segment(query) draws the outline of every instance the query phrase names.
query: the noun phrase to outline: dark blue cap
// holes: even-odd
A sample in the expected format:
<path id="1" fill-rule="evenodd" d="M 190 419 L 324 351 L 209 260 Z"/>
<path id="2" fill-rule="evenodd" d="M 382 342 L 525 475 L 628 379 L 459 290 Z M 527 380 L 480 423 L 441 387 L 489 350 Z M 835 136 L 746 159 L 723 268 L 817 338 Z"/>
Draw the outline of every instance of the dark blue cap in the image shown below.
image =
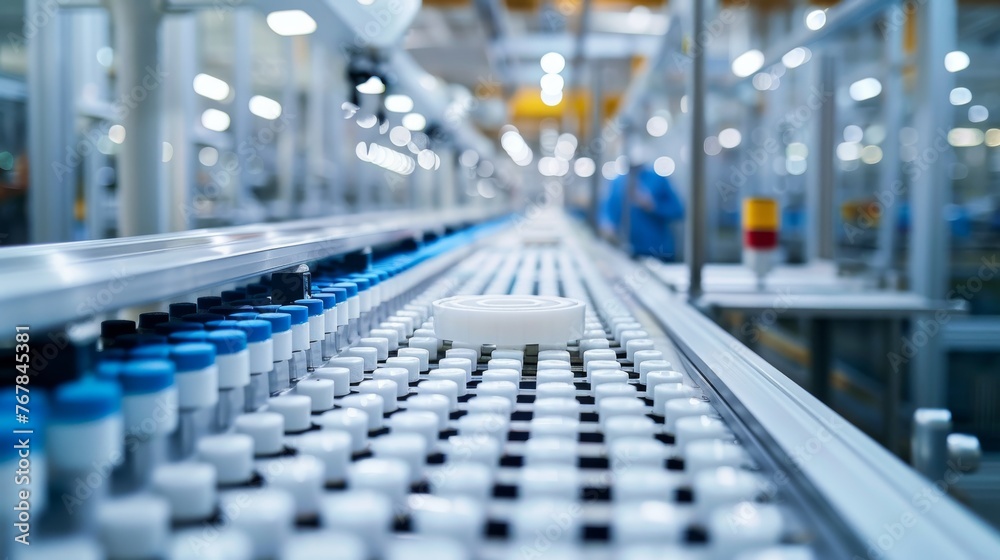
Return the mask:
<path id="1" fill-rule="evenodd" d="M 170 317 L 175 318 L 181 318 L 186 315 L 197 313 L 198 309 L 196 303 L 186 302 L 170 303 L 168 307 Z"/>
<path id="2" fill-rule="evenodd" d="M 161 335 L 145 334 L 127 334 L 118 336 L 114 340 L 114 346 L 129 349 L 141 346 L 167 343 L 167 338 Z"/>
<path id="3" fill-rule="evenodd" d="M 104 350 L 97 355 L 98 360 L 122 360 L 126 359 L 128 355 L 128 350 L 121 348 L 109 348 Z"/>
<path id="4" fill-rule="evenodd" d="M 323 314 L 324 306 L 323 301 L 316 299 L 300 299 L 293 302 L 297 305 L 301 305 L 307 307 L 309 316 L 318 316 Z"/>
<path id="5" fill-rule="evenodd" d="M 174 346 L 171 353 L 170 358 L 173 362 L 178 373 L 183 372 L 196 371 L 210 366 L 214 364 L 216 352 L 214 345 L 207 343 L 199 343 L 187 343 Z"/>
<path id="6" fill-rule="evenodd" d="M 358 295 L 358 286 L 355 282 L 351 281 L 338 281 L 330 287 L 335 288 L 341 288 L 347 290 L 347 297 L 352 297 Z"/>
<path id="7" fill-rule="evenodd" d="M 325 310 L 334 309 L 336 308 L 337 298 L 335 294 L 323 293 L 314 293 L 312 299 L 316 299 L 323 302 L 323 306 Z"/>
<path id="8" fill-rule="evenodd" d="M 381 280 L 380 276 L 376 273 L 372 272 L 366 272 L 364 273 L 358 273 L 354 275 L 359 278 L 363 278 L 369 282 L 370 286 L 374 286 L 380 284 Z"/>
<path id="9" fill-rule="evenodd" d="M 198 312 L 200 313 L 186 315 L 182 318 L 186 322 L 195 322 L 204 324 L 210 321 L 224 320 L 226 317 L 220 314 L 204 312 Z"/>
<path id="10" fill-rule="evenodd" d="M 246 294 L 251 296 L 256 295 L 262 295 L 266 296 L 269 295 L 270 291 L 269 287 L 263 284 L 259 283 L 253 283 L 246 286 Z"/>
<path id="11" fill-rule="evenodd" d="M 216 321 L 211 321 L 205 324 L 205 328 L 210 331 L 225 329 L 235 329 L 238 322 L 239 321 L 228 319 L 224 320 Z"/>
<path id="12" fill-rule="evenodd" d="M 125 334 L 135 334 L 137 330 L 135 321 L 114 319 L 112 320 L 106 320 L 101 323 L 101 337 L 112 339 Z"/>
<path id="13" fill-rule="evenodd" d="M 156 334 L 168 336 L 174 333 L 188 331 L 195 331 L 204 330 L 204 326 L 202 323 L 181 321 L 159 324 L 155 329 Z"/>
<path id="14" fill-rule="evenodd" d="M 255 310 L 259 313 L 277 313 L 281 305 L 262 305 L 260 306 L 255 306 Z"/>
<path id="15" fill-rule="evenodd" d="M 234 313 L 228 317 L 229 320 L 242 321 L 251 320 L 256 319 L 260 312 L 252 311 L 242 311 L 244 312 Z"/>
<path id="16" fill-rule="evenodd" d="M 272 334 L 271 323 L 265 320 L 255 320 L 250 320 L 238 321 L 236 328 L 244 332 L 246 335 L 248 343 L 262 342 L 270 339 Z"/>
<path id="17" fill-rule="evenodd" d="M 284 332 L 290 330 L 291 326 L 291 316 L 286 313 L 263 313 L 258 316 L 258 320 L 265 320 L 271 324 L 272 333 Z"/>
<path id="18" fill-rule="evenodd" d="M 169 334 L 169 342 L 172 344 L 178 344 L 194 342 L 203 342 L 207 340 L 208 332 L 204 330 L 193 330 L 189 331 L 185 331 Z"/>
<path id="19" fill-rule="evenodd" d="M 98 362 L 95 371 L 96 377 L 103 380 L 116 382 L 126 361 L 120 360 L 103 360 Z"/>
<path id="20" fill-rule="evenodd" d="M 167 359 L 147 359 L 127 362 L 120 373 L 119 380 L 125 395 L 145 394 L 162 390 L 172 386 L 174 382 L 175 367 L 173 362 Z"/>
<path id="21" fill-rule="evenodd" d="M 234 329 L 225 329 L 210 332 L 207 337 L 207 341 L 215 346 L 217 355 L 234 354 L 246 349 L 247 339 L 246 334 L 242 331 Z"/>
<path id="22" fill-rule="evenodd" d="M 309 311 L 308 308 L 302 305 L 286 305 L 279 307 L 278 312 L 290 315 L 291 323 L 294 324 L 302 324 L 308 322 L 308 315 Z"/>
<path id="23" fill-rule="evenodd" d="M 234 305 L 225 305 L 215 306 L 209 309 L 209 312 L 226 316 L 242 311 L 244 310 Z"/>
<path id="24" fill-rule="evenodd" d="M 150 359 L 168 359 L 172 348 L 167 344 L 158 344 L 156 345 L 149 345 L 137 347 L 129 351 L 129 360 Z"/>
<path id="25" fill-rule="evenodd" d="M 199 311 L 204 312 L 208 311 L 210 308 L 222 305 L 223 302 L 221 297 L 215 296 L 206 296 L 197 298 L 197 306 Z"/>
<path id="26" fill-rule="evenodd" d="M 344 288 L 330 287 L 321 289 L 321 294 L 329 294 L 335 296 L 337 303 L 342 303 L 346 301 L 347 297 L 347 290 Z"/>
<path id="27" fill-rule="evenodd" d="M 239 290 L 226 290 L 222 291 L 220 295 L 223 303 L 231 302 L 237 300 L 244 299 L 246 295 L 245 291 Z"/>
<path id="28" fill-rule="evenodd" d="M 144 329 L 152 329 L 159 324 L 166 323 L 170 318 L 169 314 L 164 312 L 147 312 L 139 315 L 138 327 Z"/>
<path id="29" fill-rule="evenodd" d="M 64 384 L 58 387 L 55 392 L 52 410 L 54 419 L 65 423 L 74 422 L 86 422 L 102 419 L 119 411 L 121 407 L 121 388 L 115 383 L 89 378 Z"/>

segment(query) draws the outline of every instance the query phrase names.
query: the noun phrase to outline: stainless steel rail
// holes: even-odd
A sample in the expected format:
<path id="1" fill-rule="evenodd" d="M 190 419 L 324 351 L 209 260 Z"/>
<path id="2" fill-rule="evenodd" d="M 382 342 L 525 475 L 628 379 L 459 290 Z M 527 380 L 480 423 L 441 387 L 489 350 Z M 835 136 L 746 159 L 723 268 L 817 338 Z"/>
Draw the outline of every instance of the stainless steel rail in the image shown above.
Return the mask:
<path id="1" fill-rule="evenodd" d="M 789 480 L 804 479 L 818 499 L 845 523 L 857 541 L 848 545 L 853 558 L 973 558 L 996 557 L 1000 550 L 1000 534 L 943 492 L 963 475 L 956 471 L 935 482 L 924 478 L 750 350 L 693 307 L 682 294 L 674 294 L 657 281 L 636 282 L 651 275 L 647 269 L 602 244 L 594 249 L 594 257 L 623 278 L 631 293 L 662 326 L 682 354 L 702 373 L 729 409 L 733 410 L 759 443 L 765 447 Z"/>
<path id="2" fill-rule="evenodd" d="M 504 215 L 500 209 L 458 209 L 420 214 L 410 212 L 382 212 L 280 223 L 200 230 L 180 233 L 80 242 L 14 247 L 0 250 L 0 332 L 12 331 L 16 325 L 25 324 L 38 329 L 57 327 L 129 306 L 153 302 L 326 257 L 393 242 L 420 237 L 429 232 L 442 232 L 446 227 L 479 222 Z"/>

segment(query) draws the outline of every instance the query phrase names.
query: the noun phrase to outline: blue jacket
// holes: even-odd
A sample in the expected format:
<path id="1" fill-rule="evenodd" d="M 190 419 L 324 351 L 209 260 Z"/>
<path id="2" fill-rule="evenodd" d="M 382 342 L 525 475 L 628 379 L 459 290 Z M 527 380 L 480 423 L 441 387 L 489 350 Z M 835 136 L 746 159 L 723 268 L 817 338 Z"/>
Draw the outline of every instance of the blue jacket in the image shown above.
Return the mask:
<path id="1" fill-rule="evenodd" d="M 677 196 L 668 179 L 655 173 L 650 165 L 646 165 L 639 170 L 636 182 L 636 193 L 637 197 L 645 193 L 653 200 L 653 209 L 648 211 L 640 207 L 634 201 L 631 205 L 629 242 L 635 255 L 651 255 L 667 260 L 673 260 L 676 256 L 674 237 L 669 227 L 671 222 L 682 218 L 684 213 L 683 204 Z M 601 220 L 603 226 L 618 233 L 621 223 L 622 205 L 628 190 L 628 175 L 620 175 L 611 181 L 608 191 L 608 195 L 604 202 Z"/>

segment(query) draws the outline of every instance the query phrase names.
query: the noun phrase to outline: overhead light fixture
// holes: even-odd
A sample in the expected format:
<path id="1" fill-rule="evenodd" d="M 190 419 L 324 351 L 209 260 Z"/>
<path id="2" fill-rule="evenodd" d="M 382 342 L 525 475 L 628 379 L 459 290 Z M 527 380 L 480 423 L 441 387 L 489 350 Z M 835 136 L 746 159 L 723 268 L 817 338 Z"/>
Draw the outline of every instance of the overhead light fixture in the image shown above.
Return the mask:
<path id="1" fill-rule="evenodd" d="M 977 146 L 983 143 L 985 135 L 982 130 L 974 128 L 954 128 L 949 131 L 947 136 L 949 144 L 955 147 L 972 147 Z"/>
<path id="2" fill-rule="evenodd" d="M 805 22 L 808 29 L 815 31 L 821 29 L 825 24 L 827 20 L 826 11 L 822 9 L 817 9 L 808 13 L 805 18 Z"/>
<path id="3" fill-rule="evenodd" d="M 376 76 L 371 76 L 363 83 L 357 85 L 356 89 L 359 93 L 366 94 L 371 94 L 375 95 L 385 93 L 385 86 L 380 77 Z"/>
<path id="4" fill-rule="evenodd" d="M 944 63 L 945 67 L 948 72 L 958 72 L 967 68 L 970 63 L 970 58 L 964 51 L 953 51 L 945 54 Z"/>
<path id="5" fill-rule="evenodd" d="M 648 134 L 653 137 L 662 137 L 668 131 L 669 123 L 665 117 L 661 115 L 654 115 L 647 120 L 646 127 Z"/>
<path id="6" fill-rule="evenodd" d="M 718 138 L 721 148 L 730 149 L 735 148 L 741 143 L 742 137 L 740 131 L 734 128 L 727 128 L 719 132 Z"/>
<path id="7" fill-rule="evenodd" d="M 545 105 L 554 107 L 560 104 L 563 99 L 563 95 L 561 90 L 551 91 L 543 90 L 540 96 L 542 101 Z"/>
<path id="8" fill-rule="evenodd" d="M 968 104 L 972 99 L 971 91 L 967 88 L 963 87 L 957 87 L 952 89 L 949 96 L 950 104 L 958 106 Z"/>
<path id="9" fill-rule="evenodd" d="M 277 34 L 283 36 L 295 36 L 311 34 L 316 31 L 317 25 L 314 19 L 305 12 L 301 10 L 284 10 L 269 13 L 266 17 L 266 24 Z"/>
<path id="10" fill-rule="evenodd" d="M 229 97 L 231 89 L 227 82 L 216 77 L 203 73 L 196 75 L 193 81 L 193 87 L 195 92 L 200 95 L 207 98 L 218 101 L 223 101 Z"/>
<path id="11" fill-rule="evenodd" d="M 209 108 L 202 113 L 201 120 L 202 124 L 206 129 L 218 132 L 226 131 L 229 127 L 231 122 L 231 118 L 226 112 L 213 108 Z"/>
<path id="12" fill-rule="evenodd" d="M 402 117 L 402 123 L 404 127 L 412 131 L 420 131 L 424 129 L 426 125 L 426 120 L 424 116 L 419 113 L 408 113 Z"/>
<path id="13" fill-rule="evenodd" d="M 746 52 L 734 59 L 731 66 L 733 72 L 736 76 L 741 78 L 749 76 L 756 72 L 764 65 L 764 56 L 762 52 L 756 49 L 753 49 Z"/>
<path id="14" fill-rule="evenodd" d="M 399 113 L 406 113 L 412 111 L 414 104 L 412 100 L 409 96 L 401 94 L 394 94 L 386 96 L 384 104 L 387 111 Z"/>
<path id="15" fill-rule="evenodd" d="M 592 176 L 597 168 L 592 158 L 583 157 L 575 160 L 573 168 L 576 175 L 582 178 L 587 178 Z"/>
<path id="16" fill-rule="evenodd" d="M 882 90 L 882 86 L 879 80 L 873 77 L 868 77 L 857 81 L 851 84 L 849 88 L 849 94 L 852 99 L 856 101 L 863 101 L 874 98 L 880 94 Z"/>
<path id="17" fill-rule="evenodd" d="M 554 52 L 549 52 L 541 57 L 540 64 L 543 71 L 550 74 L 557 74 L 565 68 L 565 59 L 561 54 Z"/>
<path id="18" fill-rule="evenodd" d="M 264 96 L 256 95 L 250 98 L 248 105 L 251 113 L 259 117 L 269 120 L 274 120 L 281 116 L 282 108 L 279 102 Z"/>
<path id="19" fill-rule="evenodd" d="M 117 144 L 121 144 L 124 142 L 126 135 L 126 130 L 121 124 L 117 124 L 111 126 L 108 133 L 108 136 L 111 141 Z"/>
<path id="20" fill-rule="evenodd" d="M 561 92 L 564 86 L 564 79 L 559 74 L 553 73 L 548 73 L 543 75 L 540 81 L 540 86 L 543 92 L 553 92 L 551 93 Z"/>
<path id="21" fill-rule="evenodd" d="M 794 69 L 806 62 L 809 58 L 809 50 L 802 47 L 798 47 L 791 50 L 782 57 L 782 64 L 789 69 Z"/>

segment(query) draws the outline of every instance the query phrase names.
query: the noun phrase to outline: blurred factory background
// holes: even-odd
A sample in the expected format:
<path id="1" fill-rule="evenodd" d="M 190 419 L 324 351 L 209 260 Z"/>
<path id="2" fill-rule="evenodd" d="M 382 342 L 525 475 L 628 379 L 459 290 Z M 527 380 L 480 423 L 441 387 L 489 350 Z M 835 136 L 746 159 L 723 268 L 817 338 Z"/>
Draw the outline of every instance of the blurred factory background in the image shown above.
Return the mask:
<path id="1" fill-rule="evenodd" d="M 104 0 L 11 0 L 0 3 L 0 246 L 102 239 L 382 211 L 496 208 L 529 215 L 540 207 L 561 206 L 599 231 L 610 184 L 640 163 L 671 182 L 685 215 L 669 225 L 676 250 L 640 255 L 673 290 L 701 295 L 700 308 L 750 348 L 899 456 L 908 458 L 910 417 L 917 407 L 948 408 L 956 430 L 978 436 L 984 455 L 980 472 L 959 482 L 961 499 L 997 526 L 1000 521 L 1000 251 L 1000 4 L 970 0 L 719 1 L 597 0 Z M 754 300 L 753 273 L 743 270 L 746 197 L 775 199 L 781 221 L 774 266 L 764 266 L 772 290 Z M 602 233 L 625 251 L 634 250 L 621 223 Z"/>

